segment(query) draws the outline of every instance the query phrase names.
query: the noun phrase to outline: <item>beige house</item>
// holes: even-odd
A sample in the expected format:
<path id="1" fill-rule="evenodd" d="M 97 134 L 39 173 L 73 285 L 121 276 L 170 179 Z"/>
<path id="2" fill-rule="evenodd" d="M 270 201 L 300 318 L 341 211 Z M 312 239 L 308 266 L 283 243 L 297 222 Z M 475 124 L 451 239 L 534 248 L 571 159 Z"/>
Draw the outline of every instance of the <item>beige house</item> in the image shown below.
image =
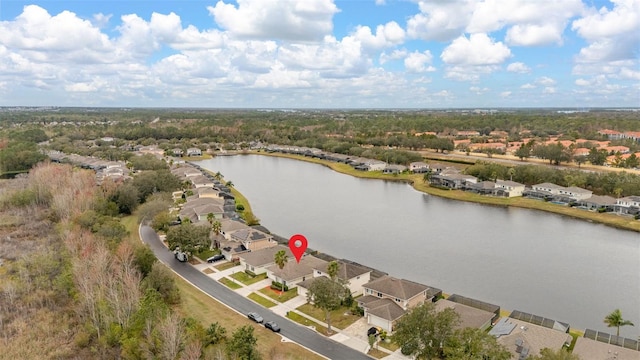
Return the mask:
<path id="1" fill-rule="evenodd" d="M 276 264 L 272 265 L 267 268 L 267 276 L 273 280 L 291 288 L 295 286 L 299 283 L 313 277 L 314 268 L 320 268 L 327 262 L 323 260 L 310 255 L 307 255 L 302 257 L 299 263 L 295 261 L 288 261 L 281 270 Z"/>
<path id="2" fill-rule="evenodd" d="M 428 286 L 404 279 L 399 279 L 386 275 L 364 285 L 364 296 L 357 299 L 358 305 L 364 309 L 364 315 L 370 325 L 377 326 L 382 328 L 389 332 L 393 331 L 393 328 L 398 319 L 409 309 L 422 304 L 427 298 Z"/>
<path id="3" fill-rule="evenodd" d="M 237 255 L 240 260 L 240 264 L 243 269 L 258 274 L 266 273 L 268 267 L 275 265 L 275 254 L 279 251 L 284 250 L 289 261 L 294 258 L 293 255 L 288 247 L 281 245 L 276 245 L 276 246 L 255 251 L 248 252 Z"/>
<path id="4" fill-rule="evenodd" d="M 495 184 L 495 188 L 497 189 L 499 194 L 503 194 L 507 197 L 513 197 L 522 196 L 525 189 L 525 185 L 517 182 L 506 180 L 496 180 Z"/>
<path id="5" fill-rule="evenodd" d="M 351 292 L 354 297 L 363 294 L 364 290 L 363 286 L 370 282 L 370 278 L 371 270 L 365 267 L 355 264 L 342 261 L 337 261 L 338 265 L 338 271 L 337 278 L 346 283 Z M 325 263 L 321 267 L 314 269 L 313 277 L 322 277 L 320 276 L 330 277 L 327 271 L 329 263 Z"/>
<path id="6" fill-rule="evenodd" d="M 241 243 L 247 250 L 254 251 L 272 247 L 278 245 L 271 235 L 269 235 L 263 232 L 249 227 L 249 228 L 238 230 L 231 233 L 231 240 Z"/>
<path id="7" fill-rule="evenodd" d="M 491 326 L 494 313 L 451 301 L 444 299 L 440 299 L 435 304 L 437 311 L 442 311 L 447 308 L 453 309 L 460 317 L 460 322 L 457 328 L 463 329 L 468 327 L 481 329 L 482 330 L 486 330 Z"/>
<path id="8" fill-rule="evenodd" d="M 221 224 L 221 235 L 223 235 L 226 240 L 231 240 L 231 234 L 236 231 L 250 228 L 249 226 L 242 222 L 226 218 L 218 220 Z"/>

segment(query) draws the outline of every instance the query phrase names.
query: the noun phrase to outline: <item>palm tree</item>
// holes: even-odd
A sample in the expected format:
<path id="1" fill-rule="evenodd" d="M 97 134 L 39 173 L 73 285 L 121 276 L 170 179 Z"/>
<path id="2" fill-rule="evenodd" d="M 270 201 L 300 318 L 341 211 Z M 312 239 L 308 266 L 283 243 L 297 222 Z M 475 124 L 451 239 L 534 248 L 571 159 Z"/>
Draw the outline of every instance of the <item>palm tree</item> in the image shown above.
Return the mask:
<path id="1" fill-rule="evenodd" d="M 329 276 L 334 281 L 337 276 L 339 268 L 339 263 L 338 265 L 337 261 L 330 261 L 327 268 L 327 272 Z"/>
<path id="2" fill-rule="evenodd" d="M 212 248 L 216 248 L 218 247 L 217 238 L 220 235 L 221 231 L 221 222 L 217 220 L 216 220 L 211 223 L 211 228 L 213 232 L 215 235 L 214 240 L 212 244 Z"/>
<path id="3" fill-rule="evenodd" d="M 284 250 L 279 250 L 275 255 L 274 260 L 279 269 L 283 269 L 288 260 L 288 256 Z"/>
<path id="4" fill-rule="evenodd" d="M 516 172 L 515 168 L 512 167 L 508 169 L 507 173 L 510 177 L 510 181 L 513 181 L 513 177 L 516 173 Z"/>
<path id="5" fill-rule="evenodd" d="M 221 180 L 223 176 L 221 172 L 217 171 L 219 172 L 217 172 L 214 174 L 214 178 L 218 180 Z"/>
<path id="6" fill-rule="evenodd" d="M 230 181 L 229 180 L 226 184 L 226 186 L 230 188 L 234 186 L 234 184 Z"/>
<path id="7" fill-rule="evenodd" d="M 616 327 L 617 331 L 616 336 L 619 336 L 620 328 L 622 326 L 628 326 L 626 325 L 634 326 L 634 325 L 631 321 L 623 319 L 622 316 L 621 312 L 619 309 L 615 309 L 615 310 L 604 318 L 604 322 L 606 323 L 608 327 Z"/>

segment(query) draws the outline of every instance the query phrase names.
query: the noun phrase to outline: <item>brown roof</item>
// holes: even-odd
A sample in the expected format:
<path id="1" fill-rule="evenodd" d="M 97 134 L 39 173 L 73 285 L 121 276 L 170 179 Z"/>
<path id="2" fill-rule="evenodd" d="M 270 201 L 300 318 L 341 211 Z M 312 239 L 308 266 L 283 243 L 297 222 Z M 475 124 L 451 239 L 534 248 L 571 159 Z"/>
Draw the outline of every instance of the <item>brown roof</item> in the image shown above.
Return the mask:
<path id="1" fill-rule="evenodd" d="M 372 271 L 362 266 L 350 263 L 347 263 L 343 261 L 338 261 L 338 271 L 337 278 L 344 280 L 349 280 L 358 276 L 365 274 Z M 326 263 L 319 267 L 315 269 L 328 274 L 328 267 L 329 263 Z"/>
<path id="2" fill-rule="evenodd" d="M 387 295 L 391 297 L 398 298 L 404 300 L 408 300 L 420 294 L 428 289 L 428 286 L 404 279 L 398 279 L 387 275 L 379 278 L 364 285 L 364 287 Z"/>
<path id="3" fill-rule="evenodd" d="M 367 306 L 369 314 L 391 321 L 395 321 L 401 317 L 405 314 L 405 310 L 393 301 L 393 300 L 386 298 L 382 299 L 378 299 L 377 301 L 370 302 Z"/>
<path id="4" fill-rule="evenodd" d="M 606 359 L 629 360 L 636 359 L 634 360 L 640 359 L 640 352 L 622 347 L 601 342 L 587 338 L 579 337 L 576 342 L 573 353 L 581 357 L 579 358 L 585 360 Z"/>

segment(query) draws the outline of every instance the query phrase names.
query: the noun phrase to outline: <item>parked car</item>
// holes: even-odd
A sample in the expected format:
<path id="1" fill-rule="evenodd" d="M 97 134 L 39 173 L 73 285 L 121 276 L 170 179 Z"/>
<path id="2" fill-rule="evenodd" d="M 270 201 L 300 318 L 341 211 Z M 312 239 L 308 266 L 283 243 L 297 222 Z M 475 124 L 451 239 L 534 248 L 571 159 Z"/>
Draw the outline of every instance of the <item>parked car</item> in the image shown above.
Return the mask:
<path id="1" fill-rule="evenodd" d="M 178 247 L 174 251 L 174 256 L 178 261 L 183 262 L 184 262 L 188 261 L 188 257 L 186 253 L 181 251 Z"/>
<path id="2" fill-rule="evenodd" d="M 260 315 L 254 312 L 249 312 L 247 315 L 249 319 L 254 321 L 257 323 L 262 323 L 264 320 Z"/>
<path id="3" fill-rule="evenodd" d="M 367 332 L 367 336 L 371 336 L 372 335 L 377 336 L 379 333 L 380 332 L 378 328 L 376 327 L 370 327 Z"/>
<path id="4" fill-rule="evenodd" d="M 274 332 L 280 332 L 280 329 L 276 322 L 272 321 L 268 321 L 264 323 L 265 328 L 272 330 Z"/>
<path id="5" fill-rule="evenodd" d="M 224 255 L 220 254 L 218 254 L 208 258 L 207 261 L 209 263 L 211 263 L 225 259 Z"/>

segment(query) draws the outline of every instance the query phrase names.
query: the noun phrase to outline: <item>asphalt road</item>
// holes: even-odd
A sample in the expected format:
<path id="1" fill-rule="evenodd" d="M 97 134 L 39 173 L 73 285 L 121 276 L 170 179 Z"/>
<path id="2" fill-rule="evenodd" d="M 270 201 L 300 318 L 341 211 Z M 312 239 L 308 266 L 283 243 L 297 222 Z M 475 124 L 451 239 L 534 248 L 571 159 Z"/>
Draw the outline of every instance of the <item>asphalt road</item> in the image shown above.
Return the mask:
<path id="1" fill-rule="evenodd" d="M 193 285 L 239 313 L 245 315 L 249 312 L 257 312 L 267 321 L 275 321 L 281 328 L 281 334 L 290 340 L 330 359 L 372 359 L 363 353 L 327 338 L 286 318 L 280 316 L 272 312 L 236 293 L 225 286 L 213 280 L 189 264 L 180 262 L 174 258 L 174 254 L 165 247 L 154 230 L 147 226 L 141 226 L 140 233 L 143 242 L 148 244 L 159 260 Z"/>

